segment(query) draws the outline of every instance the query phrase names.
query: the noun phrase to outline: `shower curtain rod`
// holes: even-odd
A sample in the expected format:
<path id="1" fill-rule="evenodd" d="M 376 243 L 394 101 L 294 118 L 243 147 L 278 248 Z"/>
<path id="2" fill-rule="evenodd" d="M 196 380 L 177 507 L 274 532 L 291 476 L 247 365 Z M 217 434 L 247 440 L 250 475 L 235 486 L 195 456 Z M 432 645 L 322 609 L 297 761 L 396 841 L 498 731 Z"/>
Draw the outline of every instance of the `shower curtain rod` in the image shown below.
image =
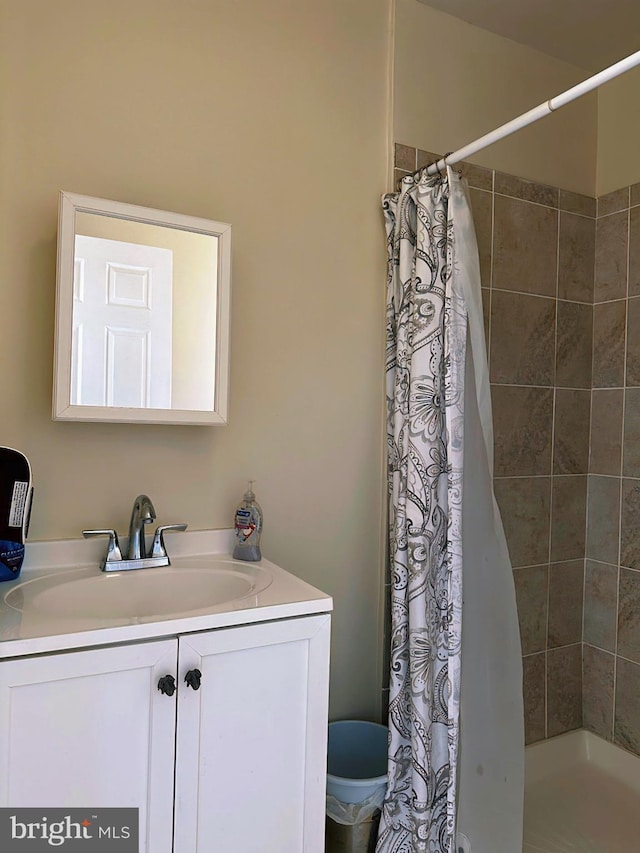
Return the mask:
<path id="1" fill-rule="evenodd" d="M 554 97 L 474 141 L 428 166 L 427 171 L 428 175 L 433 175 L 442 170 L 448 165 L 452 165 L 465 159 L 483 149 L 546 116 L 576 99 L 640 64 L 640 52 L 639 50 L 609 67 L 571 88 L 565 92 Z"/>

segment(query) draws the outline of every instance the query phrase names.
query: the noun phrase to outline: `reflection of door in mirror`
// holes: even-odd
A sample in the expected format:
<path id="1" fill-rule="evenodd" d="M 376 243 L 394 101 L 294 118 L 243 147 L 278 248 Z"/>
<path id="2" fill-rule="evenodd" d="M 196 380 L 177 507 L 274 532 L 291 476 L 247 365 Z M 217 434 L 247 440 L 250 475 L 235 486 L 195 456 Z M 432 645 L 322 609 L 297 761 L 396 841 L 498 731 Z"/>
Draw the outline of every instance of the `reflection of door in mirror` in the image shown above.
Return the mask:
<path id="1" fill-rule="evenodd" d="M 122 403 L 118 407 L 190 409 L 209 410 L 214 408 L 216 356 L 216 333 L 218 237 L 140 222 L 83 212 L 78 212 L 75 218 L 75 241 L 81 236 L 96 239 L 101 238 L 114 244 L 123 243 L 150 249 L 166 249 L 172 253 L 171 288 L 172 303 L 171 312 L 171 400 L 165 405 L 134 406 Z M 100 271 L 101 293 L 105 292 L 105 270 Z M 146 266 L 149 262 L 133 260 L 132 265 Z M 117 404 L 100 404 L 115 408 Z M 153 312 L 157 303 L 154 295 Z"/>
<path id="2" fill-rule="evenodd" d="M 72 345 L 72 405 L 119 406 L 134 408 L 171 408 L 172 326 L 172 277 L 173 253 L 167 249 L 102 238 L 76 235 L 75 248 Z"/>
<path id="3" fill-rule="evenodd" d="M 230 224 L 130 204 L 61 192 L 59 214 L 53 404 L 53 419 L 131 423 L 225 424 L 228 410 L 231 232 Z"/>

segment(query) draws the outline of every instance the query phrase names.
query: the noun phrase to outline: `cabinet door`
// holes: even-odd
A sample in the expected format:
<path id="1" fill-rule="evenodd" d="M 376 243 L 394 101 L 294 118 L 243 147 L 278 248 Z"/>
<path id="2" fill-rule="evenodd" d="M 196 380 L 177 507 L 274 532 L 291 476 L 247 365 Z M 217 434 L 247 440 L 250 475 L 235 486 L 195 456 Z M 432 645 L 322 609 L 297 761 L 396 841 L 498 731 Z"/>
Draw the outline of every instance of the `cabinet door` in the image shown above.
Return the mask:
<path id="1" fill-rule="evenodd" d="M 0 663 L 0 805 L 18 807 L 139 807 L 141 853 L 169 853 L 172 849 L 172 813 L 176 698 L 161 694 L 157 688 L 158 677 L 168 673 L 176 676 L 177 639 L 11 660 Z"/>
<path id="2" fill-rule="evenodd" d="M 324 846 L 330 616 L 322 615 L 189 635 L 180 638 L 176 782 L 175 851 L 185 853 L 322 853 Z M 202 683 L 197 692 L 183 683 L 187 671 L 196 668 L 202 672 Z"/>

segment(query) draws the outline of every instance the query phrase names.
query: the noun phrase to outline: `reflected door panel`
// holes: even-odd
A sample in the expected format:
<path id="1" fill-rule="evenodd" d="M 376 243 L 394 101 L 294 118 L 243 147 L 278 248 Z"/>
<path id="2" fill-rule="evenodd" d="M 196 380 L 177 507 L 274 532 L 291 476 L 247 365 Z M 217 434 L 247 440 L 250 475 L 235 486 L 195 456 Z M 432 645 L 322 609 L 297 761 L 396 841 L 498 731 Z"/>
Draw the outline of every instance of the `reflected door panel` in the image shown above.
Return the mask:
<path id="1" fill-rule="evenodd" d="M 108 406 L 136 408 L 170 408 L 172 383 L 172 281 L 173 253 L 167 249 L 107 239 L 77 235 L 75 241 L 73 326 L 72 331 L 72 381 L 71 396 L 73 405 Z"/>

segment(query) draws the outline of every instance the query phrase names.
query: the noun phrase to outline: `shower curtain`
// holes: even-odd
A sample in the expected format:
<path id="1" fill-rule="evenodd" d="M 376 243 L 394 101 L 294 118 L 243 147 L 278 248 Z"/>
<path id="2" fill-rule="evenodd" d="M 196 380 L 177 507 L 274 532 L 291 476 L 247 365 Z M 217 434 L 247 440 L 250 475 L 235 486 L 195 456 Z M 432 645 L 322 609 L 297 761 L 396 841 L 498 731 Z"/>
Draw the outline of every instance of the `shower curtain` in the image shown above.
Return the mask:
<path id="1" fill-rule="evenodd" d="M 387 343 L 388 487 L 391 582 L 391 625 L 388 783 L 375 853 L 515 853 L 522 848 L 523 722 L 520 644 L 513 581 L 506 543 L 491 483 L 493 437 L 476 240 L 464 181 L 449 168 L 446 176 L 429 177 L 425 170 L 404 178 L 400 192 L 383 196 L 388 248 Z"/>

